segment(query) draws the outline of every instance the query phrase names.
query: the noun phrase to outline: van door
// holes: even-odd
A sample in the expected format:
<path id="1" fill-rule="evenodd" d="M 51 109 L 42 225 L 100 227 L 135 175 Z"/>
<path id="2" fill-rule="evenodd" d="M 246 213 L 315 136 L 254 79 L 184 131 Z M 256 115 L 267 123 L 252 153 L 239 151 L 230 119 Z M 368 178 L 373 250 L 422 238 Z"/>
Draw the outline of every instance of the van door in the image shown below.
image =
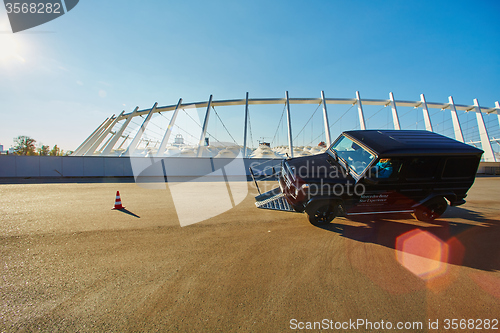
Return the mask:
<path id="1" fill-rule="evenodd" d="M 364 187 L 364 193 L 354 205 L 347 209 L 347 215 L 357 215 L 396 212 L 412 212 L 410 208 L 414 203 L 413 199 L 408 197 L 404 192 L 405 188 L 404 180 L 401 173 L 403 169 L 404 162 L 404 158 L 380 158 L 375 162 L 373 167 L 365 173 L 365 176 L 359 181 Z"/>

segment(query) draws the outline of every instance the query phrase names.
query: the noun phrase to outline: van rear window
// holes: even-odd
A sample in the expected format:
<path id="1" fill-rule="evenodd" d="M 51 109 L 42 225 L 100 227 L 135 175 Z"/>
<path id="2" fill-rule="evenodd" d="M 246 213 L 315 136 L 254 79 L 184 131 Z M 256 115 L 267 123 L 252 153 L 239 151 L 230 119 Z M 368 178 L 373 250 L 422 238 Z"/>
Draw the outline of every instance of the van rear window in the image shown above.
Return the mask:
<path id="1" fill-rule="evenodd" d="M 478 162 L 477 158 L 473 157 L 463 157 L 459 158 L 450 158 L 446 160 L 445 168 L 444 169 L 442 178 L 446 179 L 447 178 L 470 178 L 475 176 L 477 170 Z"/>
<path id="2" fill-rule="evenodd" d="M 418 157 L 416 158 L 411 158 L 408 162 L 406 168 L 406 178 L 410 180 L 423 179 L 431 179 L 435 176 L 436 172 L 439 162 L 439 158 L 433 157 Z"/>

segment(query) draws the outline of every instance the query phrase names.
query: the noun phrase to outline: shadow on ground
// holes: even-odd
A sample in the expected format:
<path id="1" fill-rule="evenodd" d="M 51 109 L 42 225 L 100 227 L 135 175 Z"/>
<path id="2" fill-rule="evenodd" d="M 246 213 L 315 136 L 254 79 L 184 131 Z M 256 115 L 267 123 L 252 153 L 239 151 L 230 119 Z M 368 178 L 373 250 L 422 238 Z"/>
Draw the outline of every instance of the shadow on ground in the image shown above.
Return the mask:
<path id="1" fill-rule="evenodd" d="M 125 208 L 120 208 L 122 209 L 115 209 L 113 210 L 119 211 L 124 213 L 135 217 L 140 218 L 140 216 L 136 215 L 136 214 L 130 211 Z"/>
<path id="2" fill-rule="evenodd" d="M 444 215 L 431 223 L 424 223 L 414 220 L 411 215 L 389 216 L 347 218 L 337 218 L 329 224 L 317 227 L 322 229 L 337 233 L 342 236 L 356 241 L 376 244 L 395 249 L 398 239 L 415 230 L 420 230 L 432 234 L 444 243 L 457 240 L 462 252 L 459 256 L 453 254 L 452 248 L 447 263 L 488 271 L 500 271 L 500 248 L 498 244 L 500 237 L 500 220 L 487 218 L 483 214 L 459 207 L 449 207 Z"/>

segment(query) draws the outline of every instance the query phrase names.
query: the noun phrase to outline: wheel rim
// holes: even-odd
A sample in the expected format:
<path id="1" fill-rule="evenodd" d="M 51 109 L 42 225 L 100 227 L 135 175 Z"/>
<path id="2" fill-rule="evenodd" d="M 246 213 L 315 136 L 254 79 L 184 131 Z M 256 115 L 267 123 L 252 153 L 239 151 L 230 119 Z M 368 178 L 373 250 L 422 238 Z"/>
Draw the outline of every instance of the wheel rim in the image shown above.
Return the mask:
<path id="1" fill-rule="evenodd" d="M 435 219 L 433 218 L 437 218 L 443 214 L 445 209 L 446 209 L 444 205 L 438 204 L 436 204 L 429 207 L 430 212 L 429 213 L 429 217 Z"/>
<path id="2" fill-rule="evenodd" d="M 420 209 L 420 215 L 422 220 L 433 220 L 440 217 L 443 214 L 447 207 L 446 202 L 435 202 L 431 204 Z"/>
<path id="3" fill-rule="evenodd" d="M 324 208 L 322 207 L 316 211 L 314 215 L 315 219 L 319 222 L 328 222 L 334 213 L 334 211 L 328 208 Z"/>

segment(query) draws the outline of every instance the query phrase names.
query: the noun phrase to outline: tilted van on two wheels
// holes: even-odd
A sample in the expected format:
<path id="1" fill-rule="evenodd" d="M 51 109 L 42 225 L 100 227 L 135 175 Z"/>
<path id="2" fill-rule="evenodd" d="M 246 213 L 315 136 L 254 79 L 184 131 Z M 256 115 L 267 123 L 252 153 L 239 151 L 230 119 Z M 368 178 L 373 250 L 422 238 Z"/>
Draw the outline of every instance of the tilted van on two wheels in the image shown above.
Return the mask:
<path id="1" fill-rule="evenodd" d="M 310 222 L 314 224 L 328 223 L 341 214 L 348 216 L 401 213 L 412 213 L 417 220 L 428 221 L 434 220 L 444 213 L 448 205 L 457 206 L 465 203 L 467 192 L 473 184 L 483 151 L 474 147 L 433 132 L 414 130 L 361 130 L 343 132 L 328 149 L 324 154 L 286 159 L 281 162 L 281 169 L 277 174 L 280 187 L 256 197 L 256 207 L 307 213 Z"/>

